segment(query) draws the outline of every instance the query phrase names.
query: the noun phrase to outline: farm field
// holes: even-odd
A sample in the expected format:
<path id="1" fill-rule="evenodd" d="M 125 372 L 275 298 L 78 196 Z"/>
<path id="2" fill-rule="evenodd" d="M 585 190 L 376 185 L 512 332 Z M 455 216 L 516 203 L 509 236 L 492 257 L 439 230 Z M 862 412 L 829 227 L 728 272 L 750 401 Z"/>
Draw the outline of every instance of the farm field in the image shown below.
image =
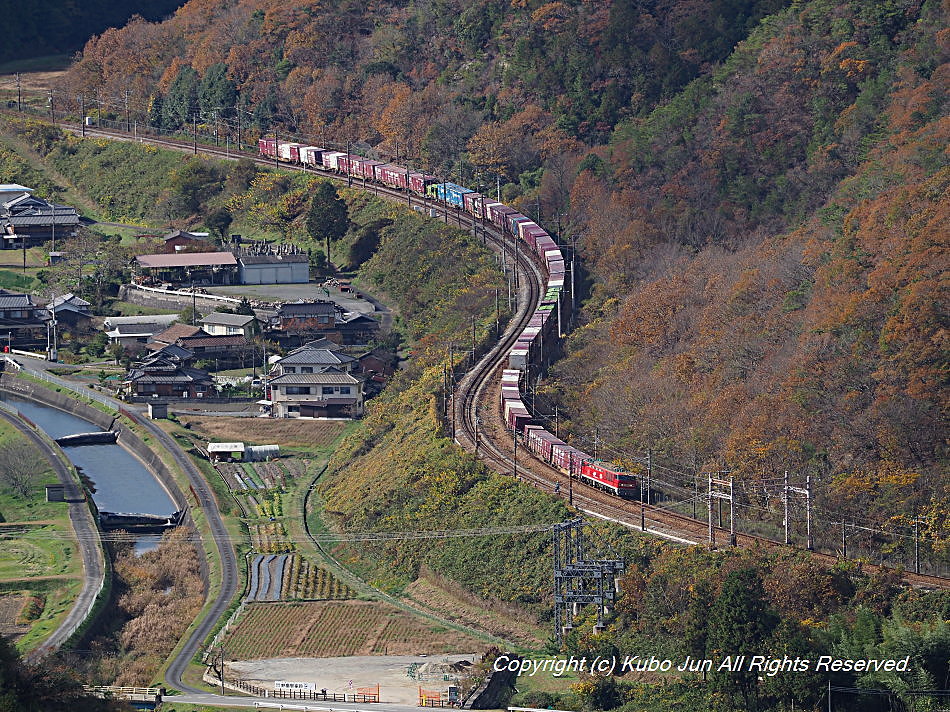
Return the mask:
<path id="1" fill-rule="evenodd" d="M 360 655 L 391 655 L 455 653 L 481 649 L 486 643 L 456 631 L 430 625 L 385 603 L 350 600 L 289 603 L 249 603 L 243 616 L 233 628 L 224 643 L 230 657 L 237 659 L 249 659 L 283 657 L 330 657 Z"/>
<path id="2" fill-rule="evenodd" d="M 15 639 L 27 632 L 29 629 L 29 624 L 22 624 L 18 623 L 18 619 L 27 601 L 27 596 L 20 594 L 9 594 L 5 595 L 0 595 L 0 635 L 6 636 Z"/>
<path id="3" fill-rule="evenodd" d="M 31 476 L 25 490 L 19 491 L 6 480 L 0 482 L 0 619 L 0 634 L 12 635 L 21 649 L 28 649 L 42 640 L 70 608 L 81 587 L 82 565 L 68 516 L 68 504 L 61 502 L 46 502 L 44 485 L 58 482 L 55 474 L 37 450 L 28 447 L 13 452 L 31 467 Z M 4 421 L 0 423 L 0 447 L 24 447 L 26 442 L 22 435 Z"/>
<path id="4" fill-rule="evenodd" d="M 282 447 L 303 448 L 310 449 L 328 447 L 340 436 L 347 424 L 339 421 L 328 421 L 258 418 L 202 417 L 187 416 L 182 419 L 190 423 L 192 430 L 201 434 L 211 440 L 227 442 L 249 442 L 255 444 L 278 444 Z"/>

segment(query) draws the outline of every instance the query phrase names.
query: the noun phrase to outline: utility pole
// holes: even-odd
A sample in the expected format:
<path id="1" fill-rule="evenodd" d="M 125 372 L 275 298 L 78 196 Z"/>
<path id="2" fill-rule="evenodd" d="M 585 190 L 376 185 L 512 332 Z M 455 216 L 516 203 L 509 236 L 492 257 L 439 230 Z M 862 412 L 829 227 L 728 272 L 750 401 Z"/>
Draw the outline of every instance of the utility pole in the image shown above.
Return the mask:
<path id="1" fill-rule="evenodd" d="M 237 150 L 239 154 L 242 149 L 242 121 L 243 101 L 239 100 L 237 107 Z"/>
<path id="2" fill-rule="evenodd" d="M 474 367 L 475 362 L 476 346 L 476 324 L 475 317 L 473 314 L 472 319 L 472 366 Z"/>
<path id="3" fill-rule="evenodd" d="M 516 480 L 518 479 L 517 460 L 517 435 L 515 426 L 512 426 L 512 433 L 514 453 L 513 462 L 513 473 Z"/>
<path id="4" fill-rule="evenodd" d="M 842 548 L 842 556 L 844 559 L 848 559 L 847 549 L 847 545 L 846 528 L 845 521 L 846 520 L 842 519 L 841 526 Z"/>
<path id="5" fill-rule="evenodd" d="M 197 155 L 197 114 L 193 114 L 193 151 L 194 155 Z"/>
<path id="6" fill-rule="evenodd" d="M 643 477 L 640 477 L 640 511 L 641 527 L 641 531 L 645 531 L 645 482 Z"/>
<path id="7" fill-rule="evenodd" d="M 713 510 L 712 473 L 708 472 L 708 492 L 707 496 L 708 514 L 708 544 L 710 549 L 715 550 L 716 546 L 715 537 L 715 533 L 713 525 Z"/>
<path id="8" fill-rule="evenodd" d="M 789 504 L 788 501 L 789 493 L 799 494 L 805 497 L 806 503 L 806 548 L 811 551 L 814 547 L 811 526 L 811 479 L 810 474 L 806 476 L 806 484 L 805 488 L 789 486 L 788 481 L 788 472 L 785 471 L 784 487 L 785 513 L 785 543 L 787 546 L 790 542 Z"/>
<path id="9" fill-rule="evenodd" d="M 130 90 L 126 89 L 125 92 L 125 100 L 126 122 L 127 126 L 126 127 L 127 133 L 131 132 L 130 106 L 129 100 L 130 96 Z"/>
<path id="10" fill-rule="evenodd" d="M 97 122 L 96 125 L 101 128 L 101 100 L 100 89 L 97 87 L 96 92 Z"/>
<path id="11" fill-rule="evenodd" d="M 53 88 L 48 90 L 48 99 L 50 114 L 51 122 L 55 127 L 54 97 Z"/>
<path id="12" fill-rule="evenodd" d="M 790 541 L 789 530 L 789 477 L 788 472 L 786 469 L 784 472 L 783 496 L 784 508 L 784 541 L 785 545 L 789 545 Z"/>
<path id="13" fill-rule="evenodd" d="M 559 438 L 559 417 L 558 406 L 556 403 L 554 406 L 554 414 L 555 436 L 557 438 Z"/>
<path id="14" fill-rule="evenodd" d="M 86 132 L 85 109 L 84 99 L 84 95 L 80 93 L 79 97 L 80 105 L 80 110 L 81 136 L 85 138 Z"/>
<path id="15" fill-rule="evenodd" d="M 653 468 L 652 459 L 652 449 L 648 449 L 647 458 L 647 486 L 646 490 L 647 496 L 647 502 L 652 504 L 652 472 Z"/>
<path id="16" fill-rule="evenodd" d="M 916 574 L 920 574 L 919 538 L 919 529 L 920 519 L 915 514 L 914 523 L 914 569 Z"/>
<path id="17" fill-rule="evenodd" d="M 18 112 L 22 111 L 21 79 L 18 71 L 15 76 L 16 80 L 17 96 L 17 108 Z"/>
<path id="18" fill-rule="evenodd" d="M 595 427 L 594 438 L 594 450 L 593 454 L 594 460 L 597 460 L 597 454 L 599 439 L 598 435 L 599 431 L 597 427 Z"/>
<path id="19" fill-rule="evenodd" d="M 275 127 L 274 134 L 274 151 L 275 169 L 279 169 L 279 146 L 278 133 Z M 327 257 L 329 263 L 329 251 Z"/>

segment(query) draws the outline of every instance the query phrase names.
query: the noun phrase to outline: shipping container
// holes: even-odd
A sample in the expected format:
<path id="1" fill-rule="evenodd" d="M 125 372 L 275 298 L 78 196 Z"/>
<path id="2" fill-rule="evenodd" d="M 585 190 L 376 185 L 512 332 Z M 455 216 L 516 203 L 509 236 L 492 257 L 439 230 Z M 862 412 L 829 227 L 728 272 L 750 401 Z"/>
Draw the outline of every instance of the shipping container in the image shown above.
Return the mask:
<path id="1" fill-rule="evenodd" d="M 526 346 L 517 344 L 509 351 L 508 367 L 514 369 L 519 369 L 523 370 L 527 367 L 529 350 Z"/>
<path id="2" fill-rule="evenodd" d="M 433 183 L 436 179 L 434 176 L 427 174 L 415 172 L 410 172 L 409 177 L 409 186 L 412 191 L 421 195 L 425 195 L 429 185 Z"/>
<path id="3" fill-rule="evenodd" d="M 312 166 L 317 166 L 322 165 L 321 157 L 325 149 L 313 146 L 304 146 L 300 148 L 299 153 L 301 163 Z"/>
<path id="4" fill-rule="evenodd" d="M 370 180 L 375 179 L 375 167 L 384 165 L 383 162 L 369 159 L 364 159 L 359 162 L 358 169 L 359 174 L 363 177 Z"/>
<path id="5" fill-rule="evenodd" d="M 464 210 L 478 219 L 482 217 L 482 204 L 483 198 L 481 194 L 476 192 L 470 192 L 463 195 Z"/>
<path id="6" fill-rule="evenodd" d="M 347 154 L 337 151 L 330 151 L 323 153 L 321 158 L 325 168 L 336 171 L 341 170 L 339 164 L 339 159 L 346 156 Z"/>
<path id="7" fill-rule="evenodd" d="M 488 208 L 488 216 L 492 223 L 502 230 L 506 230 L 506 216 L 516 213 L 514 209 L 499 203 L 493 203 Z"/>
<path id="8" fill-rule="evenodd" d="M 576 448 L 565 443 L 552 445 L 551 462 L 558 468 L 567 473 L 578 472 L 580 468 L 580 464 L 583 459 L 589 459 L 587 455 Z"/>
<path id="9" fill-rule="evenodd" d="M 530 219 L 519 213 L 514 213 L 507 216 L 507 227 L 509 234 L 515 237 L 520 237 L 519 226 L 521 223 L 530 222 Z"/>
<path id="10" fill-rule="evenodd" d="M 271 139 L 261 138 L 258 143 L 260 155 L 266 157 L 274 157 L 276 153 L 276 139 Z"/>
<path id="11" fill-rule="evenodd" d="M 385 185 L 395 188 L 406 189 L 408 182 L 408 175 L 406 169 L 401 167 L 390 164 L 382 164 L 375 167 L 375 176 L 377 180 Z"/>
<path id="12" fill-rule="evenodd" d="M 304 144 L 292 142 L 279 142 L 278 149 L 279 157 L 285 161 L 298 162 L 300 159 L 299 150 Z"/>

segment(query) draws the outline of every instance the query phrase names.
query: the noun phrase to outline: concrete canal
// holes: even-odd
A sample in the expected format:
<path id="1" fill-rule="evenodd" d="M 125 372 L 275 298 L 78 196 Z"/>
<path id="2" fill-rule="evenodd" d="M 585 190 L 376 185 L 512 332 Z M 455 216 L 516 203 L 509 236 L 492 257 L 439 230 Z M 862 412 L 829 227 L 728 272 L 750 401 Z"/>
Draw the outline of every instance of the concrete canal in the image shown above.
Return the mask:
<path id="1" fill-rule="evenodd" d="M 100 513 L 132 513 L 136 515 L 152 515 L 158 519 L 175 517 L 177 508 L 169 493 L 143 463 L 121 446 L 114 444 L 62 445 L 62 450 L 83 476 Z M 3 394 L 2 399 L 18 410 L 53 439 L 80 433 L 104 432 L 103 428 L 76 416 L 49 406 Z M 110 526 L 104 519 L 104 526 Z"/>

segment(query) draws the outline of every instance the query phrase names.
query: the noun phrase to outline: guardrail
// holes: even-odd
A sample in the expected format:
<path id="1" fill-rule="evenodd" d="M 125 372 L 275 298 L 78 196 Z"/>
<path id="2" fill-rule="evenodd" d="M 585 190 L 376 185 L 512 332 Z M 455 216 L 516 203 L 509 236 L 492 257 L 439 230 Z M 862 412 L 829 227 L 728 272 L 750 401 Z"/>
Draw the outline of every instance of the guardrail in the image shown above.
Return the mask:
<path id="1" fill-rule="evenodd" d="M 202 292 L 193 292 L 189 290 L 175 290 L 151 287 L 129 283 L 128 288 L 159 294 L 168 295 L 185 296 L 189 298 L 198 297 L 198 298 L 224 302 L 234 304 L 240 304 L 241 300 L 234 298 Z"/>

